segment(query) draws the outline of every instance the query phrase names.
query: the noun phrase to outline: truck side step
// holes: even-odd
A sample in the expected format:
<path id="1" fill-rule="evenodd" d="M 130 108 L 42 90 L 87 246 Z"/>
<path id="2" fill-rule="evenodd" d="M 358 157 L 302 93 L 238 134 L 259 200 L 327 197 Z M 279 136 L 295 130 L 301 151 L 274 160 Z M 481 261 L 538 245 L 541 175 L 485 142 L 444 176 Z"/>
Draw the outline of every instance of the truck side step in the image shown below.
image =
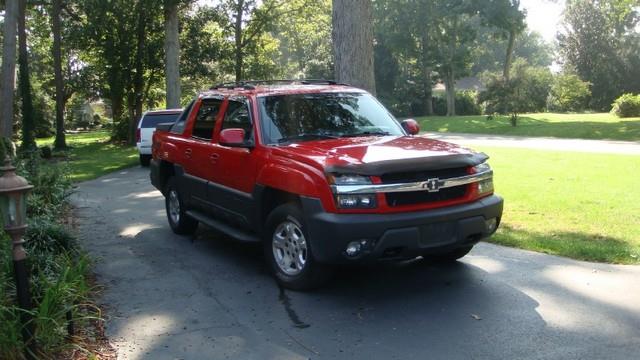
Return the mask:
<path id="1" fill-rule="evenodd" d="M 217 220 L 201 212 L 193 210 L 186 211 L 186 215 L 219 231 L 239 241 L 246 242 L 261 242 L 260 238 L 254 234 L 247 232 Z"/>

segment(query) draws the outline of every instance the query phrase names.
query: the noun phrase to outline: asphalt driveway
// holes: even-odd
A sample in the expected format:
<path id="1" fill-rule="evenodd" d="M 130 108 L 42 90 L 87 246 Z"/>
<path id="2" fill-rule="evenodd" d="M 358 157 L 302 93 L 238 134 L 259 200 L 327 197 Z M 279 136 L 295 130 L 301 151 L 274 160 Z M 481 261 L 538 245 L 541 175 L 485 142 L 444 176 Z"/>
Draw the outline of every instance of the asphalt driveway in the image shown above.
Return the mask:
<path id="1" fill-rule="evenodd" d="M 163 197 L 149 183 L 147 169 L 133 168 L 80 184 L 73 201 L 77 206 L 83 245 L 97 260 L 95 268 L 99 282 L 105 286 L 103 301 L 107 306 L 107 332 L 118 348 L 120 359 L 521 359 L 637 359 L 640 352 L 640 267 L 593 264 L 486 244 L 479 245 L 457 265 L 444 266 L 415 262 L 363 268 L 341 268 L 331 286 L 311 293 L 299 293 L 281 290 L 267 273 L 259 248 L 235 243 L 202 226 L 194 238 L 173 235 L 166 222 Z"/>

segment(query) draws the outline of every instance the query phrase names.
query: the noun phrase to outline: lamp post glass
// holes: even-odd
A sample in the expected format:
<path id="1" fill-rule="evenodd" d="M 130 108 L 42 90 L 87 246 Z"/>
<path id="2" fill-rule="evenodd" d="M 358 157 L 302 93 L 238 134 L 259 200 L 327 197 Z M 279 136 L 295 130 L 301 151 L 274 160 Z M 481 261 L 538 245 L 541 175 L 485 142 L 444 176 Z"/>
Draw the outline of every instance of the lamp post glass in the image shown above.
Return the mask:
<path id="1" fill-rule="evenodd" d="M 21 227 L 26 224 L 26 192 L 11 192 L 0 195 L 0 208 L 2 212 L 4 226 L 7 230 Z"/>

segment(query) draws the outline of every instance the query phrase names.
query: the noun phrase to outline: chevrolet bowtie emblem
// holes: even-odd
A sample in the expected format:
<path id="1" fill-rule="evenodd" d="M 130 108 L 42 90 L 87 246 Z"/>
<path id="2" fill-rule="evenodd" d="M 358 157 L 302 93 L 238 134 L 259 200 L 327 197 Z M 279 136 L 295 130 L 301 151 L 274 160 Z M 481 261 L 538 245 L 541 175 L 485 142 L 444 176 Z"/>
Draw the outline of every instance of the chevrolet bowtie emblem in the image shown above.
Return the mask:
<path id="1" fill-rule="evenodd" d="M 438 192 L 440 189 L 440 179 L 438 178 L 432 178 L 427 180 L 427 181 L 422 183 L 421 187 L 429 192 Z"/>

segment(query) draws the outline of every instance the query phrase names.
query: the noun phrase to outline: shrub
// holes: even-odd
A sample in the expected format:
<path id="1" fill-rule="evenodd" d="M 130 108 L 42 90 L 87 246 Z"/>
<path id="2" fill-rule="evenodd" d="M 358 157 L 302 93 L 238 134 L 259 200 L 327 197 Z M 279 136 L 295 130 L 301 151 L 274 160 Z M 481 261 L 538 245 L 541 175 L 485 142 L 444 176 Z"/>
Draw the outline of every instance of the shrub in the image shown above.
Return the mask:
<path id="1" fill-rule="evenodd" d="M 478 98 L 478 92 L 471 90 L 456 91 L 455 105 L 456 115 L 480 115 L 482 112 L 477 100 Z M 434 96 L 434 114 L 442 116 L 447 115 L 447 109 L 446 98 L 442 96 Z"/>
<path id="2" fill-rule="evenodd" d="M 555 75 L 547 103 L 547 110 L 561 112 L 577 112 L 584 111 L 587 106 L 591 96 L 590 83 L 581 80 L 578 75 L 570 73 Z"/>
<path id="3" fill-rule="evenodd" d="M 67 315 L 72 314 L 73 321 L 80 326 L 88 319 L 95 318 L 95 312 L 89 304 L 90 284 L 88 280 L 89 270 L 89 261 L 85 254 L 80 251 L 74 237 L 59 221 L 65 211 L 71 186 L 64 167 L 45 165 L 37 151 L 21 153 L 17 161 L 17 171 L 35 186 L 28 200 L 28 227 L 25 236 L 25 247 L 28 253 L 27 266 L 30 277 L 30 288 L 32 296 L 33 308 L 30 312 L 33 317 L 36 340 L 41 352 L 41 358 L 48 358 L 65 347 L 68 335 L 66 329 L 68 323 Z M 17 307 L 10 243 L 3 231 L 0 235 L 0 359 L 22 359 L 24 346 L 20 331 L 21 327 L 20 314 L 24 312 Z"/>
<path id="4" fill-rule="evenodd" d="M 42 158 L 47 159 L 51 159 L 53 155 L 52 152 L 52 150 L 50 146 L 45 145 L 40 147 L 40 154 Z"/>
<path id="5" fill-rule="evenodd" d="M 545 68 L 528 66 L 526 62 L 522 59 L 517 59 L 514 63 L 510 78 L 506 81 L 500 73 L 486 73 L 482 75 L 487 89 L 479 95 L 479 100 L 485 107 L 485 112 L 489 114 L 510 114 L 512 119 L 511 122 L 514 127 L 517 123 L 517 118 L 520 113 L 543 111 L 546 107 L 546 103 L 551 85 L 552 79 L 551 71 Z"/>
<path id="6" fill-rule="evenodd" d="M 640 94 L 636 95 L 630 94 L 625 94 L 620 97 L 613 102 L 611 113 L 621 118 L 634 117 L 640 117 Z"/>

